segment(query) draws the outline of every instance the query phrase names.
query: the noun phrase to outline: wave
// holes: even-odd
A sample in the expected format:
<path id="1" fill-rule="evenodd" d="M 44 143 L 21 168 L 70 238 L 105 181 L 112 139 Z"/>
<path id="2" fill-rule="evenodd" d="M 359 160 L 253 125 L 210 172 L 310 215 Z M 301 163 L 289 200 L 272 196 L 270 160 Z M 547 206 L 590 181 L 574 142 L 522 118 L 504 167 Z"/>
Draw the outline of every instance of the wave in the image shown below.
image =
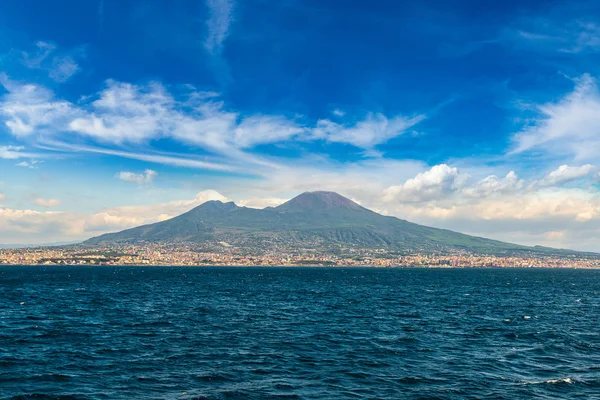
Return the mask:
<path id="1" fill-rule="evenodd" d="M 539 381 L 525 382 L 522 384 L 527 385 L 548 384 L 571 384 L 576 382 L 572 379 L 568 377 L 565 378 L 551 379 L 543 381 Z"/>

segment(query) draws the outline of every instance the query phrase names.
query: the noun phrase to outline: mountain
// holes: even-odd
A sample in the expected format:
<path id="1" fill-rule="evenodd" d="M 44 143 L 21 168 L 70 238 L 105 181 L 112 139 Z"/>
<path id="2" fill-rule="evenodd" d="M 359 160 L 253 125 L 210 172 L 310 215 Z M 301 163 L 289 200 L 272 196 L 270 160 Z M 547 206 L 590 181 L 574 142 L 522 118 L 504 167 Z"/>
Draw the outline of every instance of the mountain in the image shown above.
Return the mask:
<path id="1" fill-rule="evenodd" d="M 107 246 L 121 244 L 161 243 L 216 244 L 224 242 L 233 246 L 247 247 L 252 250 L 277 246 L 308 249 L 313 248 L 369 247 L 400 251 L 439 252 L 461 250 L 485 254 L 529 253 L 542 254 L 559 254 L 567 251 L 538 247 L 529 247 L 471 236 L 451 231 L 423 226 L 400 219 L 376 213 L 334 192 L 305 192 L 277 207 L 258 209 L 240 207 L 232 202 L 209 201 L 181 215 L 165 221 L 91 238 L 82 244 L 92 246 Z"/>

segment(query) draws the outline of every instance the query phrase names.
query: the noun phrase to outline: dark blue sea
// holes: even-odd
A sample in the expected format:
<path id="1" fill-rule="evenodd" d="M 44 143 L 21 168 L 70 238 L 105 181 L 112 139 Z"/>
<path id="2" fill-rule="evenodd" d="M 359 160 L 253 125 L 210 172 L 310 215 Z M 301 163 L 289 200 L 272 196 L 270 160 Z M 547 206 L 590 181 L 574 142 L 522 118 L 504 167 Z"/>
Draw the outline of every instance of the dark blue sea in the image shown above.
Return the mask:
<path id="1" fill-rule="evenodd" d="M 76 267 L 0 267 L 0 398 L 13 399 L 554 399 L 600 399 L 600 271 L 582 270 L 466 269 L 443 270 L 421 269 L 309 268 Z"/>

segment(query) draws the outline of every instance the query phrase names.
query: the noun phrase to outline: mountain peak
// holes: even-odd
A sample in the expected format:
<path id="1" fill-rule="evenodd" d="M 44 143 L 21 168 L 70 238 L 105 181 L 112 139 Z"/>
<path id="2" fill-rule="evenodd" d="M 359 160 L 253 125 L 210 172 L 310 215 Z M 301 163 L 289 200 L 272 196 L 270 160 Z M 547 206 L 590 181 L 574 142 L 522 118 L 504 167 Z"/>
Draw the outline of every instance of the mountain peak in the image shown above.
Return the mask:
<path id="1" fill-rule="evenodd" d="M 233 211 L 239 208 L 233 201 L 228 202 L 224 202 L 217 200 L 211 200 L 207 201 L 191 210 L 192 211 L 196 210 L 197 211 L 222 212 L 226 212 Z"/>
<path id="2" fill-rule="evenodd" d="M 315 211 L 322 211 L 342 208 L 357 211 L 361 211 L 366 209 L 351 200 L 337 193 L 329 191 L 315 191 L 311 192 L 305 192 L 297 196 L 285 203 L 275 208 L 277 211 L 290 212 L 297 212 L 310 210 Z"/>

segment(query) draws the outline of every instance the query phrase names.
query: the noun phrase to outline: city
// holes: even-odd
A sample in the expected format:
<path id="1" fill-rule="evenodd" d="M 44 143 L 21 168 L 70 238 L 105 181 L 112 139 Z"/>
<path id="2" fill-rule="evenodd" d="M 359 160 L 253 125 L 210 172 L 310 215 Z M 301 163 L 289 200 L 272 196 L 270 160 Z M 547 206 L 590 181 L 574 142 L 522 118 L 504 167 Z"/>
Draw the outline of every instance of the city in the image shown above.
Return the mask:
<path id="1" fill-rule="evenodd" d="M 513 268 L 576 268 L 589 269 L 600 268 L 600 257 L 579 253 L 561 256 L 528 256 L 524 254 L 486 255 L 458 251 L 451 253 L 427 253 L 411 252 L 401 253 L 383 249 L 373 249 L 344 247 L 336 249 L 299 249 L 282 246 L 251 252 L 244 248 L 238 248 L 222 243 L 213 245 L 157 244 L 131 245 L 91 248 L 75 245 L 59 247 L 39 247 L 8 249 L 0 249 L 0 265 L 92 265 L 171 266 L 305 266 L 404 267 L 453 268 L 484 267 Z"/>

